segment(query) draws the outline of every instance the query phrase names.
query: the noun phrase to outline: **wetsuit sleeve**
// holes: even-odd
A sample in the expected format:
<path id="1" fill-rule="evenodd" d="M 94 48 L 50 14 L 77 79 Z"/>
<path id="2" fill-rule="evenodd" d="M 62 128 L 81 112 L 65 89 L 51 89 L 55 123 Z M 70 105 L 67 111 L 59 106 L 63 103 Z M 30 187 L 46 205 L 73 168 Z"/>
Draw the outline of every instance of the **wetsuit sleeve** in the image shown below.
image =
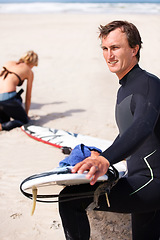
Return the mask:
<path id="1" fill-rule="evenodd" d="M 156 79 L 156 80 L 151 77 L 148 80 L 148 91 L 147 96 L 142 95 L 138 93 L 133 95 L 131 102 L 134 107 L 132 114 L 133 114 L 133 119 L 132 123 L 126 131 L 120 136 L 116 138 L 116 139 L 110 147 L 102 153 L 100 154 L 103 156 L 108 159 L 111 164 L 117 163 L 118 162 L 128 157 L 132 154 L 143 144 L 146 139 L 154 130 L 159 116 L 160 110 L 160 84 L 159 80 Z"/>

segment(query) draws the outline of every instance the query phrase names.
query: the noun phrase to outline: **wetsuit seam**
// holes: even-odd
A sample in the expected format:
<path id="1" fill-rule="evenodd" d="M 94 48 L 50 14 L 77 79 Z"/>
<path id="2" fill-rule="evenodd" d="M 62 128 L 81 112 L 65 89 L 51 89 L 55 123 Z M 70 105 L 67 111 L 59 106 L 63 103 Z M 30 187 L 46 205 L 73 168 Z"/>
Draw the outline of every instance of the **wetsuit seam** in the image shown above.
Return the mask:
<path id="1" fill-rule="evenodd" d="M 130 194 L 130 196 L 136 193 L 145 187 L 151 182 L 153 181 L 154 177 L 153 171 L 150 165 L 147 160 L 147 158 L 154 154 L 156 151 L 155 149 L 153 152 L 148 155 L 144 157 L 144 160 L 150 172 L 151 179 L 142 186 Z"/>

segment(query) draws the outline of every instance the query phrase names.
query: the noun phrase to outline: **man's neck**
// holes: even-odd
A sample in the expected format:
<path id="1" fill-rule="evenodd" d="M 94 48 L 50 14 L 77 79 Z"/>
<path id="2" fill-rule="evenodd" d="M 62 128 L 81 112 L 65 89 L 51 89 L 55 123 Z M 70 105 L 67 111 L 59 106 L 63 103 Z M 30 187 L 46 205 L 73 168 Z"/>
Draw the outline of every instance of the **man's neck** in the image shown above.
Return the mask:
<path id="1" fill-rule="evenodd" d="M 133 62 L 126 70 L 126 71 L 123 72 L 123 74 L 117 74 L 119 73 L 116 74 L 120 81 L 128 72 L 130 72 L 131 69 L 137 64 L 138 64 L 138 61 L 137 60 Z"/>

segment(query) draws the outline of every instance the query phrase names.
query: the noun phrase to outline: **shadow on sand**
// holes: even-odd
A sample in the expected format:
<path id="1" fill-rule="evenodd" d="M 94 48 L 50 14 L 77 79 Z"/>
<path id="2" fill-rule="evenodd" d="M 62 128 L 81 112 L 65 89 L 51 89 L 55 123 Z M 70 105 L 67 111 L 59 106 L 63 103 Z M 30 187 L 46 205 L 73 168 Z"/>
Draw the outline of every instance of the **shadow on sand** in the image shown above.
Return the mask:
<path id="1" fill-rule="evenodd" d="M 72 109 L 67 111 L 61 112 L 57 112 L 49 113 L 45 115 L 40 115 L 32 116 L 30 120 L 30 124 L 37 125 L 41 125 L 41 126 L 47 123 L 47 122 L 62 118 L 71 116 L 76 113 L 82 112 L 86 111 L 83 109 Z M 65 103 L 63 102 L 52 102 L 54 103 L 40 104 L 36 103 L 32 103 L 31 109 L 40 109 L 43 105 L 60 104 Z"/>

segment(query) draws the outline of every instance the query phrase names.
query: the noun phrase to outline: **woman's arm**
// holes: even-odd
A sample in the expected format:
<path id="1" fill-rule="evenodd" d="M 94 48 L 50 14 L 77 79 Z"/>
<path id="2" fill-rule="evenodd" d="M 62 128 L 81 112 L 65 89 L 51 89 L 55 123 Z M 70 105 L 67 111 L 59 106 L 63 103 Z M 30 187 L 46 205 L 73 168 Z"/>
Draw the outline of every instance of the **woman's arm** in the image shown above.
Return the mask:
<path id="1" fill-rule="evenodd" d="M 27 85 L 26 94 L 25 105 L 25 109 L 28 116 L 29 108 L 30 110 L 31 99 L 32 87 L 34 76 L 33 72 L 31 71 L 29 78 L 27 80 Z"/>

